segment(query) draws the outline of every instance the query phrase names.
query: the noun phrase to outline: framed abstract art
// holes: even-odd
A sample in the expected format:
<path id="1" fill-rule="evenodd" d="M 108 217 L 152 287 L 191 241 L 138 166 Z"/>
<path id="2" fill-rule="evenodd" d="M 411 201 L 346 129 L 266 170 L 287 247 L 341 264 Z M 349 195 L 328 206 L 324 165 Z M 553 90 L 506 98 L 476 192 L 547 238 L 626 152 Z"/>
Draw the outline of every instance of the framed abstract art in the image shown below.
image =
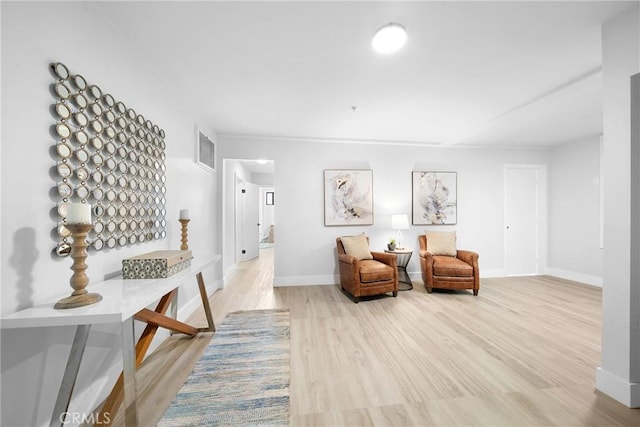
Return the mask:
<path id="1" fill-rule="evenodd" d="M 412 174 L 412 224 L 417 225 L 448 224 L 457 224 L 457 172 L 432 172 L 414 171 Z"/>
<path id="2" fill-rule="evenodd" d="M 324 221 L 326 226 L 373 225 L 373 170 L 324 170 Z"/>

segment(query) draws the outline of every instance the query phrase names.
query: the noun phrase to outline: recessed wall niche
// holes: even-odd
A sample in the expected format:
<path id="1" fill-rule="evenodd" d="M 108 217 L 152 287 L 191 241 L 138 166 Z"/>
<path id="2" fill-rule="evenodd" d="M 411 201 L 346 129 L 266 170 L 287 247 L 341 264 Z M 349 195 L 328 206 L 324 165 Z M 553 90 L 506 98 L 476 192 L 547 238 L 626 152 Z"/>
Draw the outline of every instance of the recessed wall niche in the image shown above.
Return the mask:
<path id="1" fill-rule="evenodd" d="M 120 102 L 96 85 L 89 82 L 80 74 L 72 74 L 63 63 L 52 63 L 51 69 L 56 80 L 53 85 L 56 121 L 55 126 L 56 188 L 55 186 L 57 221 L 55 233 L 58 241 L 55 251 L 60 257 L 70 255 L 70 234 L 66 226 L 66 207 L 69 202 L 91 203 L 93 227 L 87 237 L 90 250 L 100 251 L 121 246 L 137 244 L 166 237 L 166 175 L 165 132 L 142 114 Z"/>

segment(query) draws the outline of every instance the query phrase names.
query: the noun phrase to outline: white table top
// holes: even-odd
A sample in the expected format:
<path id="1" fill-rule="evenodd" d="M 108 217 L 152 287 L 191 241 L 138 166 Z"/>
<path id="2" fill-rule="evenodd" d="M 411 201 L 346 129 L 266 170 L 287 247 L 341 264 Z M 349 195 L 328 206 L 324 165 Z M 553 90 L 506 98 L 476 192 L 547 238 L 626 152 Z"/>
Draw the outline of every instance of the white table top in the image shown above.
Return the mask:
<path id="1" fill-rule="evenodd" d="M 165 279 L 124 279 L 120 276 L 94 285 L 88 285 L 87 290 L 91 293 L 99 293 L 104 298 L 95 304 L 75 308 L 58 310 L 53 308 L 54 304 L 60 299 L 71 294 L 72 290 L 69 286 L 69 294 L 61 296 L 54 301 L 34 306 L 6 316 L 2 317 L 0 324 L 2 329 L 77 325 L 86 324 L 120 323 L 132 316 L 142 309 L 150 305 L 175 288 L 186 283 L 195 282 L 195 275 L 211 264 L 221 259 L 220 255 L 204 257 L 194 257 L 190 267 Z"/>

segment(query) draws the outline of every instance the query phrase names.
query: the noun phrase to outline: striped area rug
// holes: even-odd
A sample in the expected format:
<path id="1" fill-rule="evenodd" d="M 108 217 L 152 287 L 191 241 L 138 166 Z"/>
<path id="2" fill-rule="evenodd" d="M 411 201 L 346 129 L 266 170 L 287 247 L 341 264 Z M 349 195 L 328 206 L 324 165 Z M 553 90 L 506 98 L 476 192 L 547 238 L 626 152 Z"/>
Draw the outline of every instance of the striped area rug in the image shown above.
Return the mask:
<path id="1" fill-rule="evenodd" d="M 246 425 L 289 425 L 290 345 L 289 310 L 255 310 L 230 313 L 218 327 L 209 345 L 161 420 L 158 426 Z"/>

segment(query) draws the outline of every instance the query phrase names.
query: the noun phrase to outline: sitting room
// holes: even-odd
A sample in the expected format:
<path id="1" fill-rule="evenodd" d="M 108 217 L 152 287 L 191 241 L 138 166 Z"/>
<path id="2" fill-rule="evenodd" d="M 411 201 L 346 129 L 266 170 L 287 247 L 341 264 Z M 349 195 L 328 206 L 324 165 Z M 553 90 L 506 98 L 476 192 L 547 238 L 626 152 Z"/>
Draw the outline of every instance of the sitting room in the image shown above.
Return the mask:
<path id="1" fill-rule="evenodd" d="M 1 426 L 86 425 L 410 425 L 459 426 L 640 425 L 640 326 L 640 228 L 640 1 L 500 2 L 245 2 L 241 1 L 0 2 L 2 24 L 1 265 Z"/>

